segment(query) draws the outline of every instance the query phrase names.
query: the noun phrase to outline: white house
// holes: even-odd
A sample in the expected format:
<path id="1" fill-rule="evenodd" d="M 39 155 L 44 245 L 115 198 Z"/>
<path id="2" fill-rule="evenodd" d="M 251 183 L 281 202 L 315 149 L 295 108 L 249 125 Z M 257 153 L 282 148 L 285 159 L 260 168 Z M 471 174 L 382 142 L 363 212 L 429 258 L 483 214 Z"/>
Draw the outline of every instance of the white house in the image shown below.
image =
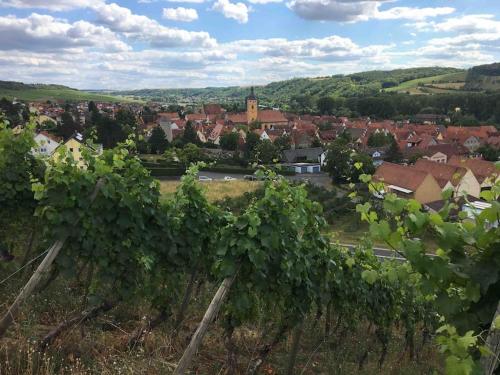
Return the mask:
<path id="1" fill-rule="evenodd" d="M 33 155 L 38 156 L 48 156 L 52 155 L 55 150 L 60 144 L 57 138 L 46 132 L 42 131 L 37 134 L 34 138 L 37 145 L 32 151 Z"/>

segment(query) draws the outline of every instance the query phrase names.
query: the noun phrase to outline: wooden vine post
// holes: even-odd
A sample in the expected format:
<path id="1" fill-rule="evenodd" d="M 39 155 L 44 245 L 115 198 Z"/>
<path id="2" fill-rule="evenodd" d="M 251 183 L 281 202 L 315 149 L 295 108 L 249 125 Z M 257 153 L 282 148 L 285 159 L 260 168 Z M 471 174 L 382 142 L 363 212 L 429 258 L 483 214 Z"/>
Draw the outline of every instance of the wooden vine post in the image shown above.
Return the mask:
<path id="1" fill-rule="evenodd" d="M 490 328 L 486 341 L 486 346 L 491 350 L 492 354 L 488 356 L 484 356 L 481 360 L 481 364 L 485 375 L 490 375 L 494 374 L 495 370 L 499 364 L 500 360 L 500 327 L 495 327 L 494 324 L 495 319 L 500 316 L 500 300 L 493 318 L 493 322 Z"/>
<path id="2" fill-rule="evenodd" d="M 189 345 L 185 350 L 181 359 L 173 374 L 174 375 L 180 375 L 184 374 L 191 364 L 192 360 L 199 348 L 208 329 L 210 324 L 218 313 L 227 294 L 231 287 L 236 277 L 236 272 L 233 276 L 225 278 L 218 289 L 205 313 L 203 318 L 192 338 Z"/>
<path id="3" fill-rule="evenodd" d="M 2 338 L 14 320 L 19 310 L 20 305 L 31 295 L 40 282 L 43 276 L 48 270 L 64 245 L 69 235 L 63 235 L 59 240 L 55 241 L 53 245 L 48 249 L 47 254 L 41 263 L 21 291 L 0 322 L 0 338 Z M 96 198 L 99 191 L 104 183 L 104 181 L 101 177 L 98 181 L 90 198 L 90 203 L 93 203 Z M 74 224 L 78 224 L 78 220 L 74 223 Z"/>

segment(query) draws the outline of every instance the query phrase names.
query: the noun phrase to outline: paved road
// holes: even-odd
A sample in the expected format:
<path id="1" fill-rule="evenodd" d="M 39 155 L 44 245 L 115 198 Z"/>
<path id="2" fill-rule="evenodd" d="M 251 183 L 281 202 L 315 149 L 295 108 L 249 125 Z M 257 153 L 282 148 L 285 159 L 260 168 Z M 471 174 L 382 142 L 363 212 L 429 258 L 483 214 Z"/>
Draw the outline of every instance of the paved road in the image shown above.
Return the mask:
<path id="1" fill-rule="evenodd" d="M 392 259 L 400 261 L 404 261 L 406 259 L 400 255 L 395 251 L 391 249 L 379 247 L 373 247 L 374 252 L 377 257 L 381 259 Z M 351 250 L 353 252 L 357 245 L 353 244 L 350 244 L 342 243 L 340 245 L 345 247 Z M 435 255 L 433 254 L 427 254 L 427 256 L 431 257 L 435 257 Z"/>

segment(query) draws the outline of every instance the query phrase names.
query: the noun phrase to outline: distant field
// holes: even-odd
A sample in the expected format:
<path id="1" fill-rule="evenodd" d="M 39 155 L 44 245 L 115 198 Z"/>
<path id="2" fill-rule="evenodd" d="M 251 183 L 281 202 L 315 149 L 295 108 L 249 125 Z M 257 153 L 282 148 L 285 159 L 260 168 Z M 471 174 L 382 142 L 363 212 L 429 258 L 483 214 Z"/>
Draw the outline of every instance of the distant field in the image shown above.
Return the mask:
<path id="1" fill-rule="evenodd" d="M 34 88 L 12 89 L 0 88 L 0 98 L 4 97 L 11 99 L 16 98 L 20 100 L 33 101 L 60 100 L 81 101 L 92 100 L 102 102 L 118 102 L 131 101 L 133 100 L 126 97 L 95 94 L 68 88 Z"/>
<path id="2" fill-rule="evenodd" d="M 416 79 L 404 82 L 397 86 L 386 89 L 386 91 L 391 92 L 408 91 L 413 94 L 418 93 L 425 93 L 428 88 L 424 86 L 421 91 L 421 85 L 431 85 L 435 88 L 440 92 L 444 92 L 448 89 L 454 90 L 462 88 L 465 82 L 466 72 L 459 72 L 457 73 L 451 73 Z"/>
<path id="3" fill-rule="evenodd" d="M 206 181 L 201 183 L 205 190 L 207 198 L 209 201 L 213 202 L 227 198 L 231 198 L 240 196 L 247 192 L 255 191 L 262 183 L 256 181 L 237 180 L 233 181 Z M 180 183 L 180 181 L 160 181 L 160 192 L 165 197 L 169 197 L 173 195 Z"/>

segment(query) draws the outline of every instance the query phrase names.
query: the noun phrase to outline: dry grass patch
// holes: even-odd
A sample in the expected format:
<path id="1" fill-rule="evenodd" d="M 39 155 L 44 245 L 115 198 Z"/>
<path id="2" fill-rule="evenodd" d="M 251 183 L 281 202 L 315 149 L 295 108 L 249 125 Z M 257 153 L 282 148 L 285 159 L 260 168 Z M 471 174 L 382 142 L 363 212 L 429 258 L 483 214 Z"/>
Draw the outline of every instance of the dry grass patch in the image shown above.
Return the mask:
<path id="1" fill-rule="evenodd" d="M 247 192 L 252 192 L 258 189 L 262 183 L 257 181 L 238 180 L 230 181 L 222 181 L 209 181 L 199 182 L 204 188 L 208 201 L 213 202 L 227 198 L 231 198 L 240 196 Z M 163 197 L 172 197 L 181 181 L 160 181 L 160 191 Z"/>

